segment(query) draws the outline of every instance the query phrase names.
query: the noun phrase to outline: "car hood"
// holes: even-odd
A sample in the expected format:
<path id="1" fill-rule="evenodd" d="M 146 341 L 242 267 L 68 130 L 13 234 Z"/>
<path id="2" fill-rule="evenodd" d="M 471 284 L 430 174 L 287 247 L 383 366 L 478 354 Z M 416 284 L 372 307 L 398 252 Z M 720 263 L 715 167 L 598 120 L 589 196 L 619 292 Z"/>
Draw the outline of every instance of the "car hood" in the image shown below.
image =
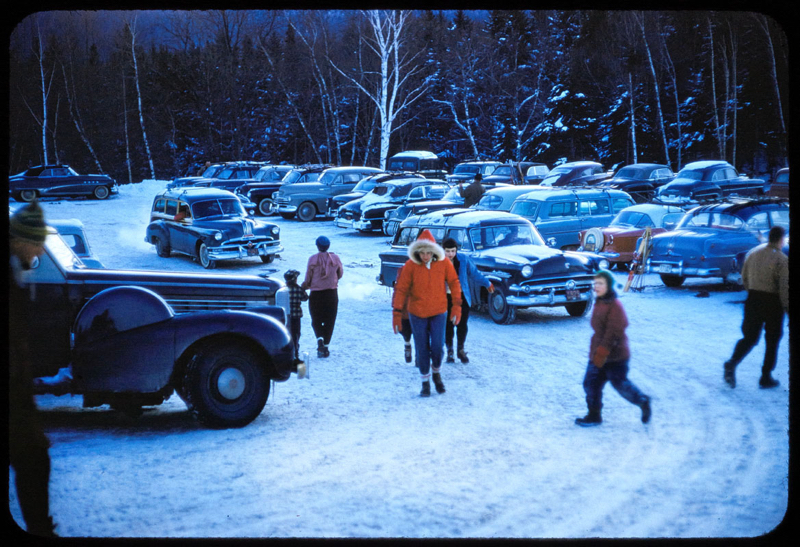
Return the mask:
<path id="1" fill-rule="evenodd" d="M 641 235 L 644 231 L 644 229 L 631 226 L 606 226 L 608 227 L 601 228 L 602 232 L 607 235 L 612 235 L 616 237 L 627 236 L 637 236 Z"/>
<path id="2" fill-rule="evenodd" d="M 245 233 L 264 234 L 269 234 L 271 227 L 253 219 L 244 217 L 220 217 L 212 219 L 196 221 L 194 225 L 196 228 L 208 230 L 216 230 L 221 231 L 230 237 L 238 237 Z"/>
<path id="3" fill-rule="evenodd" d="M 536 269 L 537 275 L 543 275 L 555 273 L 562 274 L 567 271 L 567 264 L 570 269 L 588 267 L 589 260 L 571 253 L 567 254 L 557 249 L 541 245 L 513 245 L 478 251 L 472 255 L 476 259 L 491 259 L 500 263 L 515 264 L 521 266 L 531 263 L 536 263 Z"/>
<path id="4" fill-rule="evenodd" d="M 693 179 L 681 178 L 677 178 L 662 186 L 660 192 L 663 193 L 669 192 L 674 193 L 688 192 L 692 190 L 700 184 L 705 184 L 704 181 L 700 181 Z"/>
<path id="5" fill-rule="evenodd" d="M 338 203 L 342 204 L 362 197 L 367 194 L 365 192 L 359 191 L 357 192 L 353 192 L 342 194 L 337 195 L 331 198 L 331 203 Z"/>
<path id="6" fill-rule="evenodd" d="M 388 204 L 393 203 L 402 202 L 405 196 L 402 196 L 391 198 L 387 195 L 380 196 L 372 192 L 369 192 L 361 197 L 347 203 L 342 206 L 345 210 L 360 211 L 364 208 L 371 205 L 382 203 Z"/>

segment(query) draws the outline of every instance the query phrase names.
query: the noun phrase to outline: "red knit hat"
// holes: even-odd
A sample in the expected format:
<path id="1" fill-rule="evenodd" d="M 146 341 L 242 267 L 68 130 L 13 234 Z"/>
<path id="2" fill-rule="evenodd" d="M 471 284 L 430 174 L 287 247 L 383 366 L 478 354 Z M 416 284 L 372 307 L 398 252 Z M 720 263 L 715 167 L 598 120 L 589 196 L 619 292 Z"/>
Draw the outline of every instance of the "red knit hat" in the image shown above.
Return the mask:
<path id="1" fill-rule="evenodd" d="M 433 243 L 436 243 L 435 239 L 430 230 L 426 229 L 425 229 L 418 235 L 417 240 L 427 240 Z"/>

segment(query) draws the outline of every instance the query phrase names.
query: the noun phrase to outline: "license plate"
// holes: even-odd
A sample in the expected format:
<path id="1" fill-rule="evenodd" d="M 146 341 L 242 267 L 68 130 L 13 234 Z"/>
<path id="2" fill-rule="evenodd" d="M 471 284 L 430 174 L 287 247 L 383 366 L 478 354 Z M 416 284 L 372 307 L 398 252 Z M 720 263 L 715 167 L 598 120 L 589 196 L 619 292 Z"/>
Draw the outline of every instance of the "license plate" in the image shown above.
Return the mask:
<path id="1" fill-rule="evenodd" d="M 580 293 L 578 289 L 567 289 L 566 292 L 566 299 L 569 300 L 578 300 L 580 297 Z"/>
<path id="2" fill-rule="evenodd" d="M 659 273 L 671 273 L 672 269 L 672 266 L 668 264 L 662 264 L 660 265 L 659 266 Z"/>
<path id="3" fill-rule="evenodd" d="M 254 256 L 258 255 L 258 251 L 257 248 L 253 247 L 254 248 L 248 248 L 247 251 L 247 255 L 250 256 Z"/>

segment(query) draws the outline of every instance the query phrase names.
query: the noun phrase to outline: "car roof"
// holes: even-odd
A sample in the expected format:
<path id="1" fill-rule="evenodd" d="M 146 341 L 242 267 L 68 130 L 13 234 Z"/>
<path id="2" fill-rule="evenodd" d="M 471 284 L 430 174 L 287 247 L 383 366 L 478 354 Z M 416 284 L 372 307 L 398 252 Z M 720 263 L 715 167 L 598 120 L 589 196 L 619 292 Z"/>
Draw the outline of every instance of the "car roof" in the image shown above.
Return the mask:
<path id="1" fill-rule="evenodd" d="M 459 227 L 501 225 L 508 224 L 530 224 L 530 221 L 518 215 L 509 213 L 504 211 L 486 210 L 478 210 L 458 208 L 435 211 L 416 217 L 418 225 L 429 227 L 445 226 L 450 227 L 454 226 Z"/>
<path id="2" fill-rule="evenodd" d="M 47 219 L 47 223 L 57 229 L 59 233 L 70 234 L 84 233 L 84 224 L 78 219 L 72 218 L 70 219 Z"/>
<path id="3" fill-rule="evenodd" d="M 706 160 L 702 161 L 698 161 L 687 164 L 682 169 L 704 169 L 721 166 L 732 167 L 728 162 L 720 160 Z"/>
<path id="4" fill-rule="evenodd" d="M 754 212 L 766 208 L 772 209 L 779 208 L 789 209 L 788 201 L 784 198 L 766 198 L 764 199 L 717 203 L 699 206 L 689 211 L 692 215 L 702 212 L 723 212 L 727 214 L 738 214 L 752 208 Z"/>
<path id="5" fill-rule="evenodd" d="M 337 166 L 335 167 L 331 167 L 324 170 L 326 172 L 332 171 L 335 172 L 355 170 L 360 171 L 366 170 L 373 171 L 375 174 L 384 172 L 381 169 L 372 167 L 362 166 Z"/>
<path id="6" fill-rule="evenodd" d="M 406 151 L 393 155 L 388 159 L 411 157 L 423 159 L 438 159 L 437 155 L 429 151 Z"/>
<path id="7" fill-rule="evenodd" d="M 602 167 L 602 163 L 592 161 L 579 160 L 581 161 L 576 161 L 564 163 L 553 167 L 555 168 L 559 167 L 581 167 L 594 166 L 598 166 Z"/>
<path id="8" fill-rule="evenodd" d="M 679 207 L 670 205 L 648 204 L 638 204 L 624 208 L 621 212 L 638 212 L 646 214 L 655 221 L 656 225 L 661 225 L 661 220 L 666 214 L 679 213 L 683 214 L 686 212 Z"/>
<path id="9" fill-rule="evenodd" d="M 505 197 L 509 195 L 519 195 L 524 194 L 534 189 L 540 187 L 537 185 L 517 185 L 513 186 L 503 186 L 487 190 L 484 195 L 490 194 L 493 195 L 499 195 Z"/>
<path id="10" fill-rule="evenodd" d="M 630 197 L 627 193 L 623 191 L 614 189 L 587 188 L 583 187 L 564 189 L 560 187 L 553 187 L 533 185 L 531 191 L 519 196 L 518 199 L 524 199 L 548 201 L 553 200 L 561 200 L 567 197 L 581 197 L 585 198 L 596 197 L 607 195 L 611 197 Z"/>
<path id="11" fill-rule="evenodd" d="M 624 166 L 619 169 L 621 170 L 627 168 L 646 168 L 650 169 L 657 168 L 669 168 L 669 166 L 663 164 L 653 163 L 635 163 L 629 164 Z"/>
<path id="12" fill-rule="evenodd" d="M 156 197 L 163 197 L 177 199 L 189 202 L 202 199 L 217 198 L 232 198 L 239 199 L 231 192 L 220 188 L 210 187 L 198 187 L 190 186 L 165 190 L 159 193 Z"/>

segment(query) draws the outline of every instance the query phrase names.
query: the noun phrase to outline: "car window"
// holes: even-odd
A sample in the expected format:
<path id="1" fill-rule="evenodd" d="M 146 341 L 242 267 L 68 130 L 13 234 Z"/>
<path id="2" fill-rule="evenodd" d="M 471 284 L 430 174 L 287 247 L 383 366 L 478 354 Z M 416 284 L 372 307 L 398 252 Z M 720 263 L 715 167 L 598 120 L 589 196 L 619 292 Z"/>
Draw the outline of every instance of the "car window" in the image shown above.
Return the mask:
<path id="1" fill-rule="evenodd" d="M 423 188 L 421 187 L 417 187 L 410 191 L 408 195 L 409 199 L 418 199 L 423 197 Z"/>
<path id="2" fill-rule="evenodd" d="M 555 202 L 550 204 L 549 211 L 549 218 L 565 218 L 577 216 L 577 203 L 573 201 L 574 202 Z"/>
<path id="3" fill-rule="evenodd" d="M 591 174 L 602 174 L 604 171 L 602 166 L 594 166 L 591 170 Z"/>
<path id="4" fill-rule="evenodd" d="M 546 165 L 535 165 L 528 168 L 527 172 L 527 176 L 541 176 L 546 175 L 549 171 Z"/>
<path id="5" fill-rule="evenodd" d="M 694 180 L 703 180 L 703 172 L 699 170 L 685 169 L 678 172 L 678 177 L 683 178 Z"/>
<path id="6" fill-rule="evenodd" d="M 485 175 L 494 174 L 495 171 L 497 166 L 493 165 L 487 165 L 483 167 L 483 174 Z M 788 181 L 788 176 L 787 179 Z"/>
<path id="7" fill-rule="evenodd" d="M 543 244 L 543 241 L 534 234 L 528 225 L 512 225 L 510 226 L 498 226 L 478 228 L 474 228 L 469 231 L 473 246 L 477 250 L 523 244 Z"/>
<path id="8" fill-rule="evenodd" d="M 448 186 L 438 185 L 435 185 L 427 187 L 427 197 L 434 199 L 439 199 L 444 197 L 445 193 L 448 189 Z"/>
<path id="9" fill-rule="evenodd" d="M 466 230 L 462 229 L 449 229 L 447 232 L 447 237 L 454 239 L 457 242 L 459 249 L 470 251 L 472 250 L 471 242 L 466 236 Z"/>
<path id="10" fill-rule="evenodd" d="M 770 219 L 773 226 L 782 226 L 787 232 L 789 229 L 789 211 L 782 209 L 780 210 L 774 210 L 769 212 Z"/>
<path id="11" fill-rule="evenodd" d="M 231 178 L 233 174 L 233 169 L 231 168 L 225 168 L 220 171 L 216 176 L 216 178 L 226 179 L 226 180 Z"/>
<path id="12" fill-rule="evenodd" d="M 414 241 L 415 241 L 420 231 L 420 227 L 409 227 L 401 229 L 398 235 L 396 242 L 397 245 L 410 245 Z"/>
<path id="13" fill-rule="evenodd" d="M 83 239 L 78 236 L 74 234 L 59 234 L 66 243 L 75 253 L 79 255 L 88 253 L 87 252 Z"/>
<path id="14" fill-rule="evenodd" d="M 223 213 L 217 200 L 207 200 L 194 203 L 192 207 L 193 216 L 198 219 L 214 216 L 218 216 Z"/>
<path id="15" fill-rule="evenodd" d="M 621 211 L 612 221 L 609 226 L 636 226 L 638 222 L 640 222 L 642 216 L 644 216 L 643 213 L 632 211 Z"/>
<path id="16" fill-rule="evenodd" d="M 612 198 L 612 208 L 614 213 L 616 213 L 632 205 L 633 205 L 633 200 L 623 197 L 617 198 Z"/>
<path id="17" fill-rule="evenodd" d="M 641 217 L 637 221 L 635 225 L 637 228 L 656 227 L 651 217 L 648 215 L 641 213 Z"/>
<path id="18" fill-rule="evenodd" d="M 177 201 L 171 200 L 167 200 L 165 212 L 167 215 L 171 215 L 174 216 L 177 212 L 177 208 L 178 204 Z"/>
<path id="19" fill-rule="evenodd" d="M 153 208 L 153 212 L 157 212 L 162 213 L 164 212 L 166 200 L 162 198 L 160 198 L 155 201 Z"/>
<path id="20" fill-rule="evenodd" d="M 730 230 L 736 230 L 742 227 L 744 223 L 740 218 L 732 215 L 721 213 L 715 213 L 717 212 L 711 214 L 710 225 L 714 228 Z"/>
<path id="21" fill-rule="evenodd" d="M 511 166 L 505 165 L 501 165 L 503 166 L 498 166 L 492 173 L 493 175 L 504 176 L 509 176 L 511 173 Z"/>
<path id="22" fill-rule="evenodd" d="M 610 213 L 610 207 L 607 199 L 599 199 L 595 200 L 580 200 L 579 205 L 580 214 L 584 216 L 591 215 L 601 215 Z"/>
<path id="23" fill-rule="evenodd" d="M 770 229 L 769 223 L 768 212 L 764 211 L 755 214 L 749 218 L 745 224 L 745 228 L 749 231 L 753 231 L 764 232 Z"/>
<path id="24" fill-rule="evenodd" d="M 342 181 L 337 181 L 337 183 L 342 184 L 346 184 L 357 183 L 364 175 L 360 173 L 352 173 L 343 175 Z"/>
<path id="25" fill-rule="evenodd" d="M 497 209 L 501 207 L 503 200 L 501 196 L 497 195 L 492 195 L 488 194 L 483 196 L 477 204 L 477 208 L 484 209 Z"/>
<path id="26" fill-rule="evenodd" d="M 674 229 L 682 219 L 684 215 L 683 213 L 670 213 L 663 216 L 661 221 L 662 227 L 668 230 Z"/>
<path id="27" fill-rule="evenodd" d="M 702 212 L 692 215 L 687 215 L 682 221 L 680 227 L 707 227 L 710 219 L 710 214 L 706 212 Z"/>
<path id="28" fill-rule="evenodd" d="M 480 172 L 482 168 L 478 165 L 472 164 L 463 164 L 456 166 L 453 174 L 475 174 Z"/>
<path id="29" fill-rule="evenodd" d="M 510 212 L 527 218 L 532 221 L 536 216 L 539 206 L 539 202 L 526 200 L 524 201 L 515 201 L 511 207 Z"/>
<path id="30" fill-rule="evenodd" d="M 191 212 L 189 207 L 188 204 L 184 203 L 179 203 L 178 210 L 178 215 L 183 215 L 183 219 L 190 218 L 191 218 Z"/>
<path id="31" fill-rule="evenodd" d="M 411 191 L 412 187 L 411 182 L 406 184 L 401 184 L 393 187 L 389 195 L 392 197 L 398 197 L 405 196 Z"/>
<path id="32" fill-rule="evenodd" d="M 722 180 L 726 179 L 726 173 L 724 169 L 719 169 L 714 172 L 711 178 L 711 180 L 715 181 Z"/>
<path id="33" fill-rule="evenodd" d="M 776 176 L 775 181 L 777 183 L 788 183 L 789 181 L 789 173 L 787 172 L 782 172 L 784 173 L 780 173 Z"/>

